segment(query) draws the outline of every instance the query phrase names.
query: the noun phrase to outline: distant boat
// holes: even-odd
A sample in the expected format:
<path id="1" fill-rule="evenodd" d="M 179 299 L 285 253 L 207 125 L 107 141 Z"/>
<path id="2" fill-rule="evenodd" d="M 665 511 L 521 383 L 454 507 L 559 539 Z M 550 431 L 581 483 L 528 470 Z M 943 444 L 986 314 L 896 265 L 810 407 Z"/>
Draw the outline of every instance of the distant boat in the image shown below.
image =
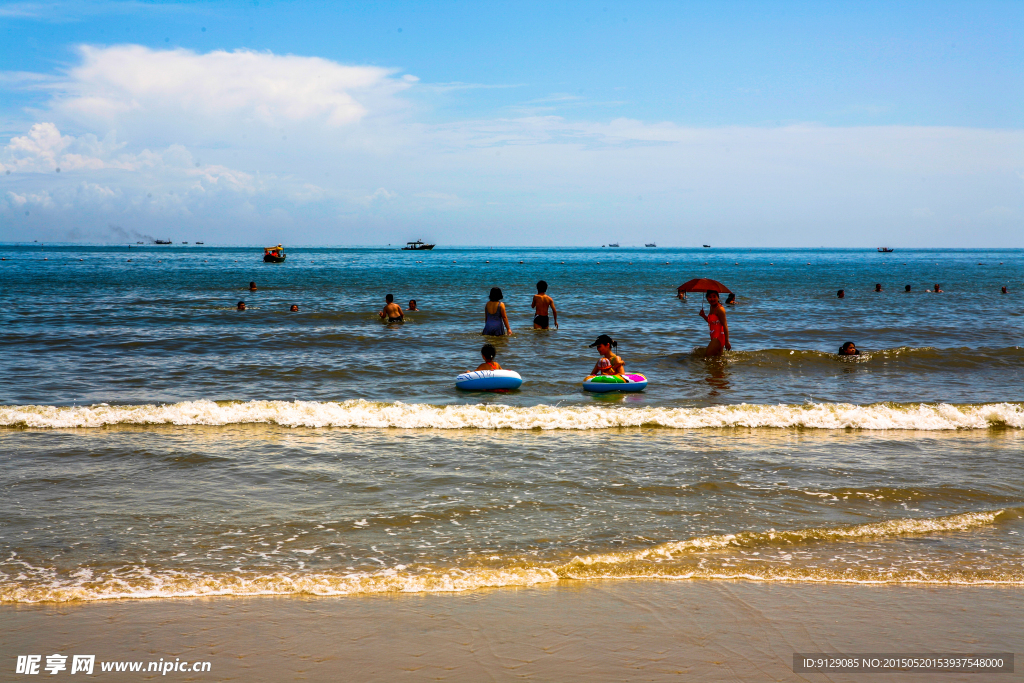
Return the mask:
<path id="1" fill-rule="evenodd" d="M 705 248 L 711 248 L 711 245 L 705 244 L 702 246 Z"/>
<path id="2" fill-rule="evenodd" d="M 618 243 L 611 243 L 607 246 L 617 248 L 620 246 Z"/>
<path id="3" fill-rule="evenodd" d="M 139 241 L 135 244 L 142 245 L 145 243 L 143 241 Z"/>
<path id="4" fill-rule="evenodd" d="M 196 245 L 204 245 L 204 242 L 200 241 L 195 242 Z"/>
<path id="5" fill-rule="evenodd" d="M 280 244 L 274 247 L 269 247 L 264 249 L 263 261 L 266 263 L 284 263 L 286 256 L 281 245 Z"/>
<path id="6" fill-rule="evenodd" d="M 171 245 L 173 241 L 169 240 L 163 240 L 158 239 L 154 240 L 155 244 L 162 245 Z"/>
<path id="7" fill-rule="evenodd" d="M 654 248 L 657 246 L 656 243 L 647 243 L 646 242 L 645 247 L 649 247 Z"/>
<path id="8" fill-rule="evenodd" d="M 418 241 L 407 242 L 407 246 L 400 248 L 403 250 L 431 250 L 436 246 L 433 244 L 427 244 L 420 240 L 416 240 Z"/>
<path id="9" fill-rule="evenodd" d="M 879 247 L 878 246 L 877 251 L 881 253 L 890 253 L 894 251 L 894 249 L 893 248 L 885 247 Z"/>
<path id="10" fill-rule="evenodd" d="M 187 245 L 190 244 L 186 241 L 183 241 L 182 243 L 183 245 Z"/>

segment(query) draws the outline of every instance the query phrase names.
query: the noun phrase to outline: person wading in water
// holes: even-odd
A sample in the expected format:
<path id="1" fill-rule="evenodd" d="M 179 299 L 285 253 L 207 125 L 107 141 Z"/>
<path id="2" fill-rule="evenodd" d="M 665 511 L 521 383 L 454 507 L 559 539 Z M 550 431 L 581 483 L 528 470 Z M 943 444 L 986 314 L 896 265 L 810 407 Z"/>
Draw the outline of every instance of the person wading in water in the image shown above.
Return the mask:
<path id="1" fill-rule="evenodd" d="M 700 313 L 701 317 L 708 323 L 711 340 L 706 349 L 705 356 L 721 356 L 724 350 L 731 350 L 731 346 L 725 309 L 720 302 L 718 292 L 707 291 L 705 296 L 710 306 L 710 312 L 705 314 L 702 306 Z"/>

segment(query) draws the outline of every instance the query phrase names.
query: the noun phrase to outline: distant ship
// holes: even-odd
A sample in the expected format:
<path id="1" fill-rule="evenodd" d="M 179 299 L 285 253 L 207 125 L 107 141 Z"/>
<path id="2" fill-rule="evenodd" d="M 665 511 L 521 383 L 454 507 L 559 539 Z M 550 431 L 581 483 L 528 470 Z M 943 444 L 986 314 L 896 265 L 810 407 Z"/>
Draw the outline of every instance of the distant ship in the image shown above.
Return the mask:
<path id="1" fill-rule="evenodd" d="M 196 245 L 204 245 L 204 242 L 200 241 L 195 242 Z"/>
<path id="2" fill-rule="evenodd" d="M 618 243 L 611 243 L 607 246 L 617 248 L 620 246 Z"/>
<path id="3" fill-rule="evenodd" d="M 266 263 L 282 263 L 285 261 L 286 257 L 281 244 L 274 247 L 268 247 L 264 249 L 263 261 Z"/>
<path id="4" fill-rule="evenodd" d="M 190 244 L 186 241 L 183 241 L 182 243 L 183 245 L 187 245 Z"/>
<path id="5" fill-rule="evenodd" d="M 702 246 L 705 248 L 711 248 L 711 245 L 705 244 Z"/>
<path id="6" fill-rule="evenodd" d="M 403 250 L 431 250 L 436 246 L 433 244 L 427 244 L 420 240 L 411 242 L 407 242 L 407 246 L 400 248 Z"/>
<path id="7" fill-rule="evenodd" d="M 894 251 L 894 249 L 893 248 L 885 247 L 879 247 L 878 246 L 877 251 L 881 253 L 890 253 Z"/>
<path id="8" fill-rule="evenodd" d="M 656 243 L 647 243 L 646 242 L 645 247 L 649 247 L 653 248 L 657 246 Z"/>
<path id="9" fill-rule="evenodd" d="M 163 240 L 158 239 L 154 240 L 155 244 L 162 245 L 171 245 L 173 241 L 169 240 Z"/>

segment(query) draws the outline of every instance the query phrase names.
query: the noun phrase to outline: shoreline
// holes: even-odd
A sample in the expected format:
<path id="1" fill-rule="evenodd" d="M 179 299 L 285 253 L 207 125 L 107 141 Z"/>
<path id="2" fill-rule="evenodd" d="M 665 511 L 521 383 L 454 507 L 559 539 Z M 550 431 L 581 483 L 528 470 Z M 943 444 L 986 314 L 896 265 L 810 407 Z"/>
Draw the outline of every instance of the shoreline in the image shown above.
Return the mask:
<path id="1" fill-rule="evenodd" d="M 894 586 L 698 581 L 633 580 L 589 582 L 560 581 L 556 584 L 525 588 L 484 589 L 460 594 L 398 594 L 333 597 L 237 597 L 162 599 L 33 605 L 0 605 L 3 647 L 12 671 L 16 654 L 96 654 L 97 662 L 119 660 L 211 661 L 210 673 L 168 673 L 169 681 L 383 680 L 624 680 L 862 680 L 862 674 L 797 674 L 792 671 L 793 652 L 875 652 L 932 653 L 1011 652 L 1023 650 L 1024 633 L 1012 626 L 1024 622 L 1024 590 L 998 586 Z M 975 681 L 975 674 L 900 674 L 900 681 Z M 139 675 L 106 673 L 107 678 L 140 680 Z M 164 678 L 155 672 L 140 679 Z"/>

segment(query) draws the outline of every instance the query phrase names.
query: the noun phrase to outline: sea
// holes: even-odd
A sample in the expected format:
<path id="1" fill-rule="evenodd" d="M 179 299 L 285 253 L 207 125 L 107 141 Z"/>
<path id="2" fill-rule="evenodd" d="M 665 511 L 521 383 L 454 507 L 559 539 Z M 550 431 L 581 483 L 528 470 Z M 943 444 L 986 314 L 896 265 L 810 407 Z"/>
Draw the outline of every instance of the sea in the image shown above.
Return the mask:
<path id="1" fill-rule="evenodd" d="M 662 580 L 964 585 L 1024 585 L 1024 250 L 809 250 L 629 248 L 510 248 L 286 247 L 287 262 L 264 265 L 260 246 L 17 244 L 0 245 L 0 350 L 0 602 L 30 603 L 208 596 L 345 596 L 384 593 L 452 592 L 564 582 Z M 718 279 L 738 297 L 726 310 L 733 349 L 720 359 L 702 356 L 709 337 L 698 293 L 678 300 L 676 287 L 697 276 Z M 590 395 L 580 385 L 598 357 L 589 345 L 601 333 L 614 337 L 627 371 L 650 379 L 643 393 Z M 483 342 L 495 344 L 498 363 L 523 375 L 520 391 L 467 394 L 455 388 L 455 375 L 478 366 Z M 501 287 L 513 335 L 483 338 L 484 308 L 491 287 Z M 559 330 L 532 330 L 531 298 L 543 278 L 557 306 Z M 419 305 L 401 324 L 384 324 L 377 315 L 387 293 Z M 861 356 L 836 355 L 846 341 L 855 341 Z"/>

